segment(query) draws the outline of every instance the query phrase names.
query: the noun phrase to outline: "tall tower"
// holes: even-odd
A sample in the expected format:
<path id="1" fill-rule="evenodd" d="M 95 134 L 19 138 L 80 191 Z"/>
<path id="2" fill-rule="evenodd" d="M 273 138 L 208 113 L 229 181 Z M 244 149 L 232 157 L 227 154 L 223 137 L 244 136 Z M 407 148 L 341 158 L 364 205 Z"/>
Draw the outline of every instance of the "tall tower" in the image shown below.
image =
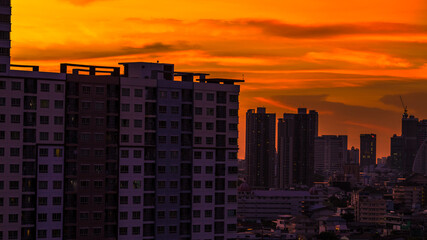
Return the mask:
<path id="1" fill-rule="evenodd" d="M 11 21 L 11 5 L 10 0 L 0 0 L 0 74 L 4 74 L 8 72 L 9 71 L 10 61 L 10 43 Z"/>
<path id="2" fill-rule="evenodd" d="M 285 188 L 289 186 L 300 184 L 309 186 L 313 184 L 314 168 L 314 151 L 315 139 L 318 135 L 318 113 L 314 110 L 310 110 L 307 114 L 307 109 L 303 108 L 299 108 L 297 114 L 291 114 L 285 113 L 282 119 L 279 119 L 278 128 L 278 154 L 279 160 L 278 164 L 279 174 L 279 188 Z"/>
<path id="3" fill-rule="evenodd" d="M 335 136 L 337 135 L 323 135 L 315 138 L 315 172 L 325 177 L 328 177 L 334 174 L 341 173 L 343 172 L 343 167 L 347 162 L 347 147 L 348 137 L 345 135 Z"/>
<path id="4" fill-rule="evenodd" d="M 362 169 L 371 165 L 375 165 L 376 163 L 376 134 L 361 134 L 360 137 L 360 165 L 361 169 Z"/>
<path id="5" fill-rule="evenodd" d="M 254 109 L 248 110 L 246 116 L 246 161 L 247 165 L 246 169 L 248 174 L 248 183 L 251 187 L 260 188 L 269 188 L 274 187 L 275 151 L 275 133 L 276 115 L 274 114 L 266 113 L 266 108 L 258 108 L 256 113 Z"/>

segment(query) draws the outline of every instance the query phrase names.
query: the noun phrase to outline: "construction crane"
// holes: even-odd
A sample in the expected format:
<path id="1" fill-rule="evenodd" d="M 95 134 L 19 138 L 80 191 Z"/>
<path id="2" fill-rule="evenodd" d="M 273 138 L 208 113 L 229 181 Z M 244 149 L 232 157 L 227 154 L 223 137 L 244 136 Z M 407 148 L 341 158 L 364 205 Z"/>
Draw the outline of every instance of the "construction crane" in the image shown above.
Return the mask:
<path id="1" fill-rule="evenodd" d="M 408 118 L 408 107 L 406 106 L 405 105 L 403 101 L 403 99 L 401 95 L 400 97 L 400 101 L 401 99 L 402 106 L 404 110 L 403 118 L 406 118 L 404 119 Z"/>

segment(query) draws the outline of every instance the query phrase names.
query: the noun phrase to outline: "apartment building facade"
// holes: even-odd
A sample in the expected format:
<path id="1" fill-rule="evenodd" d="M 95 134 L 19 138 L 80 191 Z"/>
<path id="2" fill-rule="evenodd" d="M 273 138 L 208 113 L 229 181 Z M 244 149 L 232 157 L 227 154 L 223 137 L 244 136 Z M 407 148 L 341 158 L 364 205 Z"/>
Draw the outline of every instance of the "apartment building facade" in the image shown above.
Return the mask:
<path id="1" fill-rule="evenodd" d="M 124 74 L 117 68 L 65 64 L 61 65 L 61 73 L 44 73 L 36 71 L 20 71 L 12 70 L 6 75 L 0 77 L 0 193 L 0 236 L 4 239 L 167 239 L 232 239 L 236 238 L 237 210 L 237 170 L 238 102 L 239 88 L 235 80 L 206 78 L 206 74 L 176 73 L 172 64 L 142 63 L 124 63 Z"/>

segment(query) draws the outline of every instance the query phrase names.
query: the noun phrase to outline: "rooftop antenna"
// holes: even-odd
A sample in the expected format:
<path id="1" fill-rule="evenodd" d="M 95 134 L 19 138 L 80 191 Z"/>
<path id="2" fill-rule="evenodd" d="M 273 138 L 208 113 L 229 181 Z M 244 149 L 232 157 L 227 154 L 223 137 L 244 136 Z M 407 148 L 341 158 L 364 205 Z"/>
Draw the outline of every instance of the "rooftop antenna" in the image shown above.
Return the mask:
<path id="1" fill-rule="evenodd" d="M 400 101 L 401 99 L 402 106 L 404 110 L 403 117 L 404 119 L 408 118 L 408 107 L 406 106 L 405 105 L 403 101 L 403 99 L 401 95 L 400 97 Z"/>

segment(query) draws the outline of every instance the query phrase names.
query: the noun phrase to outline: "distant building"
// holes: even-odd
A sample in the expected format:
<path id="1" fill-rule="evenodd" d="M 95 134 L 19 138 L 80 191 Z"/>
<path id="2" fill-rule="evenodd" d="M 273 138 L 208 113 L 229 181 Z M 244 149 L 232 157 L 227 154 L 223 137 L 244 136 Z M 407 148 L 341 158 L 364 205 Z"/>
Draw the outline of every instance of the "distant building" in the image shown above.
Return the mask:
<path id="1" fill-rule="evenodd" d="M 386 214 L 386 201 L 383 197 L 383 193 L 371 187 L 366 187 L 353 193 L 352 198 L 352 204 L 355 210 L 355 217 L 357 222 L 365 223 L 378 224 L 384 224 L 384 217 Z"/>
<path id="2" fill-rule="evenodd" d="M 275 147 L 276 121 L 276 115 L 272 113 L 266 113 L 266 108 L 258 108 L 256 113 L 254 109 L 248 110 L 246 114 L 246 156 L 245 158 L 247 174 L 247 181 L 250 186 L 254 188 L 270 188 L 275 187 L 274 179 L 275 175 L 275 159 L 276 151 Z"/>
<path id="3" fill-rule="evenodd" d="M 354 145 L 351 149 L 347 150 L 347 160 L 346 164 L 358 164 L 359 166 L 359 156 L 360 152 L 358 148 L 355 148 Z"/>
<path id="4" fill-rule="evenodd" d="M 0 74 L 7 74 L 9 71 L 10 67 L 10 51 L 11 43 L 10 39 L 11 25 L 11 5 L 10 0 L 2 0 L 0 3 L 1 22 L 0 27 L 1 36 L 0 41 Z"/>
<path id="5" fill-rule="evenodd" d="M 424 197 L 424 193 L 427 189 L 426 187 L 421 186 L 417 186 L 413 184 L 403 184 L 405 185 L 401 185 L 393 187 L 393 200 L 395 205 L 397 204 L 401 205 L 402 208 L 406 210 L 413 211 L 420 210 L 425 204 L 426 200 L 424 200 L 425 196 Z"/>
<path id="6" fill-rule="evenodd" d="M 361 134 L 360 137 L 360 167 L 363 171 L 363 168 L 371 166 L 376 164 L 376 134 Z"/>
<path id="7" fill-rule="evenodd" d="M 420 120 L 418 124 L 417 133 L 417 150 L 420 147 L 427 138 L 427 119 L 423 119 L 425 120 Z"/>
<path id="8" fill-rule="evenodd" d="M 282 119 L 279 119 L 278 128 L 278 155 L 279 159 L 278 164 L 279 175 L 278 182 L 279 180 L 278 187 L 283 188 L 294 185 L 312 185 L 314 181 L 314 146 L 315 139 L 318 135 L 318 113 L 314 110 L 310 110 L 307 114 L 307 109 L 303 108 L 299 108 L 297 114 L 293 114 L 285 113 Z"/>
<path id="9" fill-rule="evenodd" d="M 343 167 L 346 162 L 347 164 L 347 136 L 339 135 L 341 136 L 329 135 L 323 135 L 325 136 L 315 137 L 315 161 L 315 172 L 324 176 L 329 176 L 333 174 L 343 173 Z"/>
<path id="10" fill-rule="evenodd" d="M 392 138 L 391 136 L 390 153 L 390 163 L 389 163 L 391 168 L 401 170 L 401 169 L 403 165 L 402 159 L 403 143 L 403 137 L 401 136 L 397 136 L 395 133 Z"/>
<path id="11" fill-rule="evenodd" d="M 301 191 L 275 190 L 268 191 L 266 190 L 252 190 L 246 186 L 242 186 L 239 188 L 238 199 L 238 211 L 237 209 L 238 218 L 244 220 L 252 220 L 254 221 L 262 219 L 269 220 L 275 220 L 280 215 L 291 215 L 296 216 L 304 214 L 312 206 L 321 204 L 326 198 L 328 196 L 321 194 L 317 194 L 317 192 Z"/>
<path id="12" fill-rule="evenodd" d="M 418 126 L 419 122 L 418 119 L 413 116 L 409 116 L 409 118 L 403 117 L 402 120 L 402 164 L 403 164 L 401 168 L 404 174 L 411 174 L 414 161 L 418 148 L 417 136 L 418 130 Z"/>

